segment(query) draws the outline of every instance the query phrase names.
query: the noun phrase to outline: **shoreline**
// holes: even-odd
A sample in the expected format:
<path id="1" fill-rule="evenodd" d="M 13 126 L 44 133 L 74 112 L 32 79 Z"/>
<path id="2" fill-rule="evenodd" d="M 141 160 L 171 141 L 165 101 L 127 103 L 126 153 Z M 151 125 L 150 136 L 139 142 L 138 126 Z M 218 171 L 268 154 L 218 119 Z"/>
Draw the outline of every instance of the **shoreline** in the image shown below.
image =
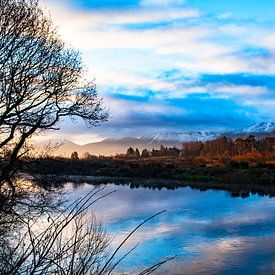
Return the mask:
<path id="1" fill-rule="evenodd" d="M 174 179 L 142 178 L 100 176 L 70 175 L 60 176 L 52 175 L 47 175 L 46 182 L 41 181 L 40 185 L 47 187 L 48 183 L 53 179 L 54 179 L 52 186 L 59 188 L 64 186 L 65 184 L 70 183 L 80 185 L 85 183 L 93 185 L 105 185 L 109 184 L 120 185 L 128 185 L 131 189 L 142 188 L 156 189 L 161 190 L 161 189 L 174 190 L 180 188 L 190 187 L 190 188 L 198 190 L 202 192 L 209 190 L 215 190 L 226 191 L 230 193 L 232 197 L 240 197 L 244 198 L 249 197 L 250 194 L 257 194 L 261 196 L 266 196 L 275 197 L 275 186 L 271 185 L 249 184 L 250 183 L 244 184 L 220 183 L 214 182 L 199 182 L 178 180 Z M 36 175 L 35 180 L 40 179 L 38 180 L 44 179 L 44 175 Z"/>

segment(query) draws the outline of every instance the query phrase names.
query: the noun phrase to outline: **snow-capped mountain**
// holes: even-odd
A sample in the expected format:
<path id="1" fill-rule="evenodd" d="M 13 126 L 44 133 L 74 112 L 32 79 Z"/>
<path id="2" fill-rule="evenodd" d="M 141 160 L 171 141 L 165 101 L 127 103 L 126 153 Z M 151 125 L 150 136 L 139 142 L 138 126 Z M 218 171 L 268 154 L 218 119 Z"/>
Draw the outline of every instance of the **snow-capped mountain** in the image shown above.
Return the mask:
<path id="1" fill-rule="evenodd" d="M 275 129 L 275 122 L 260 122 L 262 123 L 257 123 L 250 126 L 249 127 L 227 132 L 223 131 L 194 131 L 178 132 L 164 133 L 160 133 L 152 135 L 143 136 L 139 139 L 149 141 L 150 139 L 152 144 L 156 143 L 160 143 L 164 141 L 188 142 L 195 141 L 205 141 L 214 139 L 219 137 L 223 135 L 228 136 L 239 134 L 239 135 L 248 134 L 265 134 L 272 133 Z"/>
<path id="2" fill-rule="evenodd" d="M 219 136 L 220 136 L 221 133 L 210 131 L 191 131 L 189 132 L 181 132 L 163 133 L 159 133 L 155 135 L 149 136 L 144 136 L 139 139 L 144 140 L 151 140 L 150 144 L 151 143 L 159 143 L 163 141 L 170 141 L 183 142 L 200 141 L 204 141 L 213 139 Z"/>
<path id="3" fill-rule="evenodd" d="M 246 133 L 270 133 L 274 131 L 275 131 L 275 122 L 259 122 L 261 123 L 257 123 L 247 128 L 241 130 L 241 132 Z"/>
<path id="4" fill-rule="evenodd" d="M 54 153 L 56 155 L 61 155 L 69 157 L 73 151 L 77 151 L 79 155 L 83 155 L 86 152 L 97 155 L 113 155 L 126 152 L 129 147 L 137 148 L 142 151 L 145 148 L 149 150 L 160 148 L 160 145 L 171 147 L 175 146 L 181 148 L 184 142 L 212 140 L 223 135 L 234 138 L 239 137 L 243 135 L 252 134 L 258 137 L 262 137 L 268 135 L 274 131 L 275 131 L 275 122 L 261 122 L 253 125 L 247 128 L 229 132 L 215 131 L 203 131 L 169 132 L 149 134 L 145 136 L 137 137 L 128 137 L 115 139 L 113 138 L 103 140 L 99 142 L 88 143 L 84 145 L 79 145 L 69 141 L 65 141 Z"/>

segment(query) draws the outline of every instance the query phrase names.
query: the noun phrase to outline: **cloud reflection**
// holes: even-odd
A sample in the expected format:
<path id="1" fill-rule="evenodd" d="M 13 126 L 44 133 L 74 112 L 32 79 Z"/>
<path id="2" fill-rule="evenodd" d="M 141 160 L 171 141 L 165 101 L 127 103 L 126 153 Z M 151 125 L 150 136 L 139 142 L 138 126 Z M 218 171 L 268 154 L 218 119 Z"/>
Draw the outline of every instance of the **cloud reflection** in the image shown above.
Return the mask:
<path id="1" fill-rule="evenodd" d="M 94 209 L 98 217 L 102 217 L 103 223 L 107 226 L 107 230 L 114 236 L 114 246 L 118 245 L 127 235 L 136 226 L 151 215 L 165 209 L 167 212 L 146 224 L 133 236 L 121 252 L 125 252 L 140 242 L 140 246 L 125 261 L 120 267 L 121 272 L 131 270 L 136 271 L 140 268 L 153 264 L 159 260 L 172 255 L 178 255 L 177 260 L 162 269 L 159 274 L 196 274 L 206 273 L 214 274 L 248 269 L 253 273 L 263 271 L 267 274 L 272 268 L 275 258 L 271 251 L 275 251 L 275 199 L 253 195 L 245 200 L 231 197 L 224 191 L 213 191 L 201 192 L 187 188 L 183 188 L 176 190 L 152 190 L 141 188 L 132 190 L 127 186 L 107 185 L 105 192 L 116 189 L 117 192 L 99 203 Z M 85 184 L 81 188 L 75 189 L 71 196 L 83 196 L 92 186 Z M 72 188 L 68 186 L 68 191 Z"/>

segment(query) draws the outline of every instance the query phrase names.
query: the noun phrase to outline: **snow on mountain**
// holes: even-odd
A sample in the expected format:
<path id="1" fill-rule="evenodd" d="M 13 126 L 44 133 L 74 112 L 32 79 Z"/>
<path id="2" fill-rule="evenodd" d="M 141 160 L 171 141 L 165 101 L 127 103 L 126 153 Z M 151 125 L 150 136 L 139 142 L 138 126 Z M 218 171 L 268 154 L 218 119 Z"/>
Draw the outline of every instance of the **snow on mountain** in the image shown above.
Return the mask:
<path id="1" fill-rule="evenodd" d="M 191 132 L 181 132 L 163 133 L 159 133 L 155 135 L 151 136 L 143 136 L 139 139 L 144 140 L 151 140 L 150 143 L 159 143 L 162 141 L 172 141 L 181 142 L 200 141 L 204 141 L 213 139 L 221 135 L 219 133 L 211 131 L 193 131 Z"/>
<path id="2" fill-rule="evenodd" d="M 174 141 L 181 142 L 202 141 L 211 140 L 219 137 L 223 135 L 229 136 L 233 134 L 260 134 L 266 134 L 275 131 L 275 122 L 261 122 L 252 125 L 246 128 L 236 130 L 228 132 L 216 131 L 217 132 L 211 131 L 195 131 L 181 132 L 163 133 L 159 133 L 155 135 L 142 136 L 140 139 L 145 140 L 151 140 L 151 143 L 159 143 L 162 141 Z"/>
<path id="3" fill-rule="evenodd" d="M 244 133 L 272 133 L 270 132 L 275 131 L 275 122 L 262 122 L 255 124 L 245 129 L 240 130 Z"/>
<path id="4" fill-rule="evenodd" d="M 155 149 L 160 147 L 160 145 L 171 147 L 175 146 L 181 148 L 183 142 L 202 141 L 211 140 L 219 137 L 223 135 L 230 137 L 238 137 L 242 135 L 253 134 L 258 137 L 267 135 L 275 130 L 275 122 L 262 122 L 253 125 L 247 128 L 229 132 L 200 131 L 178 132 L 167 132 L 154 134 L 138 137 L 128 137 L 116 139 L 111 138 L 100 141 L 101 142 L 88 143 L 84 145 L 79 145 L 67 140 L 65 140 L 61 146 L 53 153 L 56 155 L 61 155 L 69 157 L 73 151 L 77 151 L 79 155 L 83 155 L 86 152 L 97 155 L 114 155 L 118 153 L 125 153 L 130 146 L 141 150 L 145 148 L 149 150 Z"/>

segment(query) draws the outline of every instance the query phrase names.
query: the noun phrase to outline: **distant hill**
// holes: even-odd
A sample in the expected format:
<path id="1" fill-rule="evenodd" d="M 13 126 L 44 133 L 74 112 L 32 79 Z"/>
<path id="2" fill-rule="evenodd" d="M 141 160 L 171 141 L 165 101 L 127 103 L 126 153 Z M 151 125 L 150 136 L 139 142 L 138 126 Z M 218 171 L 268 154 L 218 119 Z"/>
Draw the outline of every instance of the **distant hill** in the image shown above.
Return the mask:
<path id="1" fill-rule="evenodd" d="M 98 142 L 90 143 L 83 145 L 79 145 L 67 140 L 65 140 L 61 146 L 56 150 L 52 154 L 56 156 L 61 156 L 70 157 L 73 151 L 77 151 L 80 157 L 87 152 L 93 155 L 114 155 L 122 153 L 126 153 L 126 150 L 130 147 L 137 148 L 142 151 L 145 148 L 152 150 L 154 148 L 159 148 L 161 144 L 165 146 L 170 147 L 176 146 L 180 148 L 182 145 L 182 141 L 170 140 L 172 141 L 164 140 L 157 140 L 146 138 L 123 138 L 121 139 L 106 139 L 102 141 Z M 47 144 L 45 143 L 41 144 L 35 146 L 41 148 Z"/>
<path id="2" fill-rule="evenodd" d="M 183 142 L 212 140 L 221 136 L 221 135 L 225 135 L 229 137 L 235 137 L 250 134 L 252 134 L 259 138 L 270 134 L 275 133 L 275 122 L 262 122 L 250 126 L 250 127 L 229 132 L 197 131 L 184 132 L 166 133 L 161 133 L 151 136 L 144 136 L 137 138 L 133 137 L 129 137 L 118 139 L 107 139 L 97 142 L 90 143 L 83 145 L 79 145 L 67 140 L 65 140 L 61 146 L 51 154 L 58 156 L 70 157 L 73 151 L 77 151 L 80 157 L 82 156 L 87 152 L 93 155 L 114 155 L 124 153 L 129 147 L 138 148 L 141 152 L 145 147 L 149 150 L 156 149 L 163 145 L 166 147 L 171 147 L 175 146 L 181 148 Z M 37 144 L 36 147 L 43 148 L 45 144 Z"/>
<path id="3" fill-rule="evenodd" d="M 275 122 L 259 122 L 261 123 L 254 124 L 247 128 L 246 128 L 239 130 L 239 132 L 244 133 L 261 134 L 266 133 L 270 133 L 275 131 Z M 238 132 L 237 130 L 236 132 Z"/>
<path id="4" fill-rule="evenodd" d="M 252 125 L 246 128 L 239 129 L 225 134 L 226 135 L 230 137 L 238 137 L 244 135 L 253 135 L 257 137 L 255 138 L 260 138 L 269 135 L 275 135 L 275 122 L 261 122 Z"/>

